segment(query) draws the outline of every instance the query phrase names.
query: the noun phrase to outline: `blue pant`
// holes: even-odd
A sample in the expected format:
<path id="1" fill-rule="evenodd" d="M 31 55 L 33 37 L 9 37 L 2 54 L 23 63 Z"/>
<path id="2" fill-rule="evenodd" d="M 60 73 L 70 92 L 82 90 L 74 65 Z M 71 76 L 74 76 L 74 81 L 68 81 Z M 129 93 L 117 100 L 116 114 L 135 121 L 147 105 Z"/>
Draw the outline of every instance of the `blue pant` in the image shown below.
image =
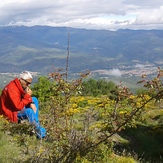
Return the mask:
<path id="1" fill-rule="evenodd" d="M 36 106 L 36 107 L 37 108 L 36 113 L 34 112 L 32 108 L 26 107 L 19 113 L 18 114 L 18 120 L 20 120 L 20 121 L 24 119 L 28 119 L 29 122 L 33 124 L 34 124 L 34 125 L 36 129 L 37 136 L 38 138 L 42 138 L 46 136 L 46 132 L 45 128 L 41 127 L 39 121 L 39 112 L 38 114 L 39 108 L 38 101 L 36 97 L 32 97 L 32 100 Z"/>

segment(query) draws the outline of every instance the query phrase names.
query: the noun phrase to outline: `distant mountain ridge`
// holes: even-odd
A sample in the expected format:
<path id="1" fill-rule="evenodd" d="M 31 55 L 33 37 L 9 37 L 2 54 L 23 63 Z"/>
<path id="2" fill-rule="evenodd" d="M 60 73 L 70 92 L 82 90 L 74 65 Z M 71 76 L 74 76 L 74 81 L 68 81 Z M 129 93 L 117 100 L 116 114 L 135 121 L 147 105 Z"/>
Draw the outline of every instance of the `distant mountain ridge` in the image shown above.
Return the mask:
<path id="1" fill-rule="evenodd" d="M 120 30 L 116 31 L 100 30 L 93 30 L 79 29 L 64 27 L 35 26 L 32 27 L 20 26 L 6 27 L 0 27 L 0 68 L 0 72 L 12 72 L 19 71 L 26 69 L 31 71 L 46 72 L 50 71 L 54 67 L 61 68 L 65 68 L 66 64 L 67 51 L 68 43 L 68 33 L 69 35 L 69 42 L 70 46 L 69 55 L 69 72 L 79 72 L 85 70 L 109 69 L 118 67 L 123 66 L 132 65 L 135 61 L 139 63 L 149 62 L 150 63 L 155 64 L 159 61 L 163 61 L 163 30 Z"/>

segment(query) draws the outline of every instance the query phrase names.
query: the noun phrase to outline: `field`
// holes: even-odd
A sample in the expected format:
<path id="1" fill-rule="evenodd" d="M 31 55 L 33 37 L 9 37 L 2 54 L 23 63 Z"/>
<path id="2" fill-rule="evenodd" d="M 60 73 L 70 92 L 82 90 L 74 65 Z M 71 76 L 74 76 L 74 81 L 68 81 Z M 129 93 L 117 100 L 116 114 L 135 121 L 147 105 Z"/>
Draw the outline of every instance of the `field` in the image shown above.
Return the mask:
<path id="1" fill-rule="evenodd" d="M 27 123 L 14 125 L 8 124 L 1 116 L 0 121 L 0 129 L 1 127 L 0 136 L 0 162 L 4 163 L 21 162 L 26 162 L 39 160 L 39 162 L 50 162 L 51 159 L 55 160 L 53 157 L 59 158 L 64 155 L 64 151 L 71 150 L 68 152 L 72 153 L 71 148 L 76 148 L 81 145 L 86 151 L 89 146 L 95 145 L 99 140 L 98 136 L 102 135 L 97 133 L 101 130 L 107 130 L 102 124 L 106 121 L 107 111 L 103 116 L 104 110 L 101 107 L 105 97 L 100 98 L 86 97 L 74 97 L 71 99 L 72 107 L 67 112 L 67 122 L 62 115 L 62 112 L 54 110 L 60 115 L 55 115 L 57 119 L 55 121 L 51 120 L 55 117 L 49 117 L 49 121 L 45 117 L 49 116 L 47 109 L 51 112 L 48 108 L 52 107 L 50 103 L 42 104 L 40 115 L 41 121 L 48 130 L 49 135 L 44 139 L 42 140 L 37 139 L 34 134 L 31 134 L 31 126 Z M 140 162 L 153 163 L 161 163 L 162 157 L 163 141 L 162 143 L 163 130 L 162 126 L 163 120 L 163 110 L 158 106 L 154 109 L 147 109 L 141 113 L 141 118 L 135 119 L 123 129 L 114 134 L 105 141 L 92 150 L 87 153 L 80 154 L 73 162 L 84 162 L 88 163 L 95 162 L 101 162 L 106 163 L 110 162 L 115 163 L 136 163 Z M 102 109 L 98 109 L 101 114 L 97 114 L 97 107 Z M 77 143 L 81 143 L 81 139 L 84 139 L 83 145 Z M 81 149 L 77 149 L 79 153 L 84 151 Z M 120 114 L 123 115 L 125 111 L 121 111 Z M 92 108 L 96 108 L 95 110 L 90 109 Z M 72 121 L 74 125 L 71 125 Z M 66 128 L 70 126 L 70 129 Z M 60 150 L 60 154 L 56 154 L 59 152 Z M 63 160 L 61 162 L 67 162 Z"/>
<path id="2" fill-rule="evenodd" d="M 163 111 L 162 86 L 160 78 L 163 76 L 161 69 L 159 75 L 149 82 L 144 80 L 146 89 L 134 95 L 126 86 L 120 85 L 115 85 L 111 82 L 107 82 L 103 80 L 96 81 L 92 79 L 85 82 L 81 81 L 89 74 L 82 74 L 81 78 L 68 82 L 64 80 L 62 75 L 57 72 L 50 73 L 51 80 L 47 79 L 47 77 L 42 77 L 38 78 L 38 82 L 32 86 L 33 94 L 35 96 L 39 99 L 40 109 L 40 122 L 47 130 L 47 136 L 43 139 L 37 139 L 33 125 L 27 122 L 16 124 L 9 123 L 2 116 L 0 119 L 0 145 L 1 143 L 0 149 L 1 153 L 0 157 L 0 161 L 5 163 L 16 162 L 63 163 L 140 163 L 162 163 L 163 147 L 162 137 L 163 135 Z"/>

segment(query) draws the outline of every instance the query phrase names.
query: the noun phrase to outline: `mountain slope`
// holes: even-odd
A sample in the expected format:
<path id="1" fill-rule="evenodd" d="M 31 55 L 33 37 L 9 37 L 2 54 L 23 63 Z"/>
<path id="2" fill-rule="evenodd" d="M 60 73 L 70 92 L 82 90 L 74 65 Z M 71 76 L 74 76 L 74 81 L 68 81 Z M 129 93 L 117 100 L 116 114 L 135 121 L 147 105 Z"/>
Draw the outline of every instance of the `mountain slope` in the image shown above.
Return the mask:
<path id="1" fill-rule="evenodd" d="M 31 27 L 21 26 L 16 26 L 14 27 L 0 27 L 0 47 L 0 72 L 7 72 L 20 71 L 26 69 L 33 71 L 45 72 L 49 71 L 53 67 L 65 68 L 66 64 L 67 51 L 68 41 L 68 34 L 70 34 L 69 38 L 70 44 L 69 70 L 72 72 L 80 71 L 88 69 L 90 70 L 103 69 L 109 69 L 120 66 L 125 65 L 132 65 L 135 60 L 139 63 L 149 62 L 150 63 L 155 64 L 156 61 L 163 61 L 163 30 L 120 30 L 116 31 L 98 30 L 94 30 L 78 29 L 63 27 L 35 26 Z"/>

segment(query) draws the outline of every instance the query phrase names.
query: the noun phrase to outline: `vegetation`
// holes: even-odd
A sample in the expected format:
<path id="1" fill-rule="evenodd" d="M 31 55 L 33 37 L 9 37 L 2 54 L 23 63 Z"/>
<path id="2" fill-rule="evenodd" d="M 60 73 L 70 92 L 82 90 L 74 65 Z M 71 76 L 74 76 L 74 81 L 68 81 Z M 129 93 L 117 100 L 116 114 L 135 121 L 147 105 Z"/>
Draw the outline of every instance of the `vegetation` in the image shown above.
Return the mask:
<path id="1" fill-rule="evenodd" d="M 11 26 L 5 27 L 0 27 L 0 37 L 4 39 L 0 39 L 0 64 L 1 64 L 0 68 L 1 72 L 9 72 L 22 71 L 28 68 L 29 71 L 46 72 L 51 71 L 52 67 L 51 65 L 55 65 L 55 67 L 62 67 L 66 60 L 65 56 L 66 52 L 65 50 L 67 45 L 67 33 L 70 32 L 71 38 L 71 65 L 70 72 L 76 72 L 77 70 L 81 72 L 86 68 L 90 70 L 96 70 L 105 69 L 109 70 L 113 68 L 121 68 L 125 65 L 127 67 L 135 67 L 136 64 L 145 64 L 149 62 L 148 66 L 152 64 L 155 68 L 159 65 L 162 66 L 163 55 L 162 54 L 163 40 L 162 36 L 163 34 L 163 30 L 120 30 L 116 31 L 100 30 L 94 30 L 78 29 L 63 27 L 35 26 L 28 27 L 24 26 L 15 26 L 14 28 Z"/>
<path id="2" fill-rule="evenodd" d="M 111 82 L 108 82 L 102 79 L 97 80 L 97 81 L 91 78 L 92 79 L 90 79 L 87 81 L 83 81 L 82 86 L 83 90 L 82 88 L 82 95 L 98 96 L 103 95 L 109 95 L 114 88 L 115 88 L 115 84 L 114 83 L 110 81 Z"/>
<path id="3" fill-rule="evenodd" d="M 1 145 L 0 150 L 3 153 L 0 157 L 0 162 L 21 162 L 70 163 L 124 163 L 135 163 L 140 162 L 155 163 L 159 163 L 163 161 L 162 155 L 163 155 L 162 147 L 163 143 L 161 139 L 163 135 L 163 113 L 162 106 L 163 86 L 162 81 L 163 73 L 162 69 L 158 69 L 158 75 L 153 79 L 148 80 L 147 76 L 142 76 L 142 80 L 138 82 L 144 86 L 145 91 L 141 91 L 137 94 L 132 94 L 128 88 L 120 83 L 116 85 L 111 82 L 106 82 L 102 80 L 95 81 L 93 78 L 85 82 L 85 78 L 89 75 L 89 71 L 80 75 L 78 79 L 68 82 L 65 78 L 65 74 L 60 71 L 50 73 L 47 77 L 40 77 L 37 83 L 32 88 L 35 96 L 39 97 L 40 105 L 40 121 L 47 130 L 48 134 L 46 138 L 40 140 L 36 138 L 31 125 L 27 123 L 15 124 L 11 124 L 2 118 L 0 120 L 1 131 L 0 134 L 0 143 Z M 4 149 L 6 148 L 14 149 L 6 153 Z"/>

